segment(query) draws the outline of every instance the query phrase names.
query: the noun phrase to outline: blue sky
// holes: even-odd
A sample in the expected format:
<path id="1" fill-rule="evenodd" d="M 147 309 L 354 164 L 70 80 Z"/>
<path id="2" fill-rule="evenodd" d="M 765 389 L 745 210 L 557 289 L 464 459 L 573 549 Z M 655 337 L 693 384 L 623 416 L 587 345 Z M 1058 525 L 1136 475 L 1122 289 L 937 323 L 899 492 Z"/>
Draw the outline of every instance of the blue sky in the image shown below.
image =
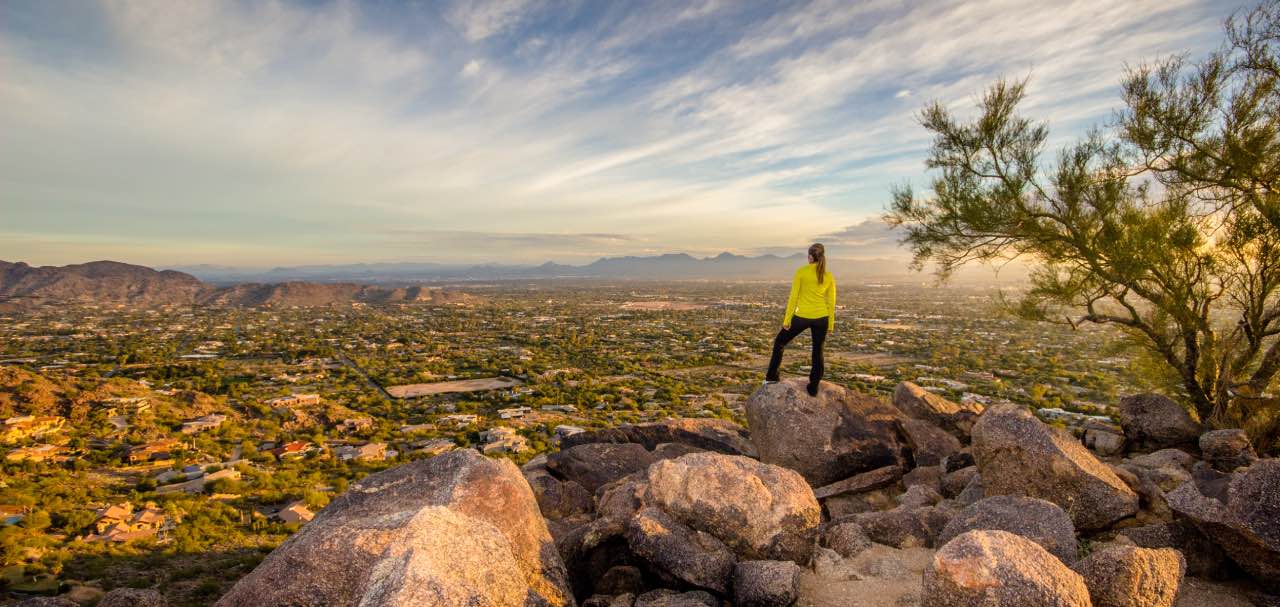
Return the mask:
<path id="1" fill-rule="evenodd" d="M 1196 58 L 1220 44 L 1222 19 L 1244 3 L 1182 0 L 1126 1 L 743 2 L 739 1 L 641 2 L 505 0 L 462 2 L 5 1 L 0 11 L 0 259 L 57 265 L 106 258 L 153 265 L 206 263 L 247 266 L 371 261 L 580 262 L 609 254 L 794 252 L 821 237 L 837 257 L 900 255 L 877 219 L 895 183 L 923 184 L 928 135 L 913 117 L 931 99 L 967 113 L 983 88 L 999 76 L 1032 77 L 1026 114 L 1049 121 L 1056 145 L 1110 118 L 1124 66 L 1179 52 Z"/>

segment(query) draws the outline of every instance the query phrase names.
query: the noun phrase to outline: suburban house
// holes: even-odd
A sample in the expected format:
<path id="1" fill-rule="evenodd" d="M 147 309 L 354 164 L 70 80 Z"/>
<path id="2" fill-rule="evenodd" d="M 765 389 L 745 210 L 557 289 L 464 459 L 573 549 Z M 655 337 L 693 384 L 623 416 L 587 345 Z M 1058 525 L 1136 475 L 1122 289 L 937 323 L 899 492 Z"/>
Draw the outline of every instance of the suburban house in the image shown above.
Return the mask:
<path id="1" fill-rule="evenodd" d="M 215 472 L 198 476 L 187 481 L 173 484 L 160 486 L 155 490 L 159 494 L 164 494 L 181 492 L 190 493 L 201 493 L 207 484 L 214 481 L 225 479 L 234 481 L 239 480 L 241 476 L 239 471 L 233 468 L 226 468 Z"/>
<path id="2" fill-rule="evenodd" d="M 306 441 L 291 441 L 268 451 L 272 454 L 281 459 L 288 457 L 301 457 L 314 449 L 310 443 Z"/>
<path id="3" fill-rule="evenodd" d="M 292 395 L 275 398 L 267 401 L 267 405 L 274 408 L 282 407 L 286 408 L 291 407 L 314 405 L 320 404 L 320 396 L 317 394 L 294 394 Z"/>
<path id="4" fill-rule="evenodd" d="M 182 448 L 181 443 L 175 439 L 162 439 L 131 447 L 126 454 L 127 461 L 132 464 L 168 460 L 172 458 L 172 453 Z"/>
<path id="5" fill-rule="evenodd" d="M 217 414 L 210 414 L 190 421 L 184 422 L 181 427 L 181 433 L 186 434 L 192 434 L 208 430 L 216 429 L 227 419 L 227 415 Z"/>
<path id="6" fill-rule="evenodd" d="M 456 445 L 454 441 L 450 439 L 428 439 L 426 440 L 418 441 L 411 444 L 414 449 L 413 453 L 429 456 L 434 456 L 454 449 Z"/>
<path id="7" fill-rule="evenodd" d="M 497 411 L 501 419 L 506 419 L 521 418 L 533 410 L 529 407 L 522 406 L 520 407 L 515 407 L 500 409 Z"/>
<path id="8" fill-rule="evenodd" d="M 276 519 L 287 524 L 303 524 L 309 522 L 314 518 L 315 514 L 307 508 L 305 504 L 299 501 L 290 504 L 283 508 L 272 516 Z"/>
<path id="9" fill-rule="evenodd" d="M 473 414 L 451 414 L 442 417 L 438 420 L 443 424 L 453 424 L 457 427 L 463 427 L 477 422 L 480 416 Z"/>
<path id="10" fill-rule="evenodd" d="M 333 450 L 334 454 L 340 461 L 361 460 L 381 461 L 395 456 L 394 451 L 388 451 L 385 443 L 376 442 L 358 446 L 344 445 Z"/>
<path id="11" fill-rule="evenodd" d="M 6 461 L 18 462 L 27 461 L 37 462 L 50 461 L 67 461 L 73 458 L 68 455 L 62 455 L 68 450 L 64 447 L 50 444 L 40 444 L 31 446 L 15 449 L 7 453 L 5 457 Z"/>
<path id="12" fill-rule="evenodd" d="M 529 449 L 526 438 L 517 434 L 515 429 L 508 427 L 496 427 L 481 432 L 480 437 L 482 443 L 481 450 L 484 454 L 497 453 L 518 453 Z"/>
<path id="13" fill-rule="evenodd" d="M 344 419 L 334 427 L 341 432 L 355 432 L 365 430 L 372 428 L 373 424 L 372 418 L 364 417 L 360 418 L 350 418 Z"/>
<path id="14" fill-rule="evenodd" d="M 84 537 L 88 541 L 100 541 L 125 542 L 154 536 L 169 529 L 168 517 L 154 503 L 149 502 L 140 510 L 135 511 L 132 504 L 126 502 L 120 504 L 110 505 L 98 511 L 94 526 L 94 533 Z"/>
<path id="15" fill-rule="evenodd" d="M 0 426 L 0 443 L 13 443 L 29 438 L 38 437 L 61 430 L 66 421 L 63 417 L 51 416 L 38 416 L 26 415 L 6 418 Z"/>

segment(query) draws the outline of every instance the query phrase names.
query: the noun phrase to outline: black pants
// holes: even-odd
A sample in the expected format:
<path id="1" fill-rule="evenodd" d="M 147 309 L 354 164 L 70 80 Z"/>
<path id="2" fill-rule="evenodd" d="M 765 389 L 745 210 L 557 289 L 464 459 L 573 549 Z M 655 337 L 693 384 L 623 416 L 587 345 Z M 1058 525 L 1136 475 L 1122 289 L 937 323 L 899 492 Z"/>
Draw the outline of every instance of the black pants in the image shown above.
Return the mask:
<path id="1" fill-rule="evenodd" d="M 828 330 L 829 318 L 825 317 L 814 319 L 793 316 L 790 328 L 781 329 L 775 338 L 771 358 L 765 380 L 774 381 L 779 380 L 779 370 L 781 363 L 784 349 L 789 342 L 807 329 L 811 331 L 812 341 L 812 364 L 809 379 L 809 387 L 815 390 L 824 373 L 823 347 Z"/>

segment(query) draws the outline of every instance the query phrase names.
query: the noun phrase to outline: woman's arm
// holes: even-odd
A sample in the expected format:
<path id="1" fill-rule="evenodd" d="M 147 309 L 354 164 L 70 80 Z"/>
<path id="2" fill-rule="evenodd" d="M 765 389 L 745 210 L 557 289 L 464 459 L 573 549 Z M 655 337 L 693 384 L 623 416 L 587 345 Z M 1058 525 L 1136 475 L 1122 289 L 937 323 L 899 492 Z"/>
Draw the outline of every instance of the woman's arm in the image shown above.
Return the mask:
<path id="1" fill-rule="evenodd" d="M 836 283 L 834 277 L 827 277 L 831 282 L 830 287 L 826 296 L 826 303 L 829 322 L 828 323 L 828 330 L 833 330 L 834 328 L 835 307 L 836 299 Z"/>
<path id="2" fill-rule="evenodd" d="M 793 317 L 799 294 L 800 284 L 801 279 L 798 271 L 793 279 L 784 317 L 783 326 L 789 328 Z"/>

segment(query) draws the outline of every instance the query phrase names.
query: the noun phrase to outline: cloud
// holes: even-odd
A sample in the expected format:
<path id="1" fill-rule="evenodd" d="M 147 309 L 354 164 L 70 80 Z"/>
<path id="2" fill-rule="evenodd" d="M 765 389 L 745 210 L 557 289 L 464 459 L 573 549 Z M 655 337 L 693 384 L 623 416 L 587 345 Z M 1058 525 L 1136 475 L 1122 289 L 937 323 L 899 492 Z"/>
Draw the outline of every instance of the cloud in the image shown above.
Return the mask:
<path id="1" fill-rule="evenodd" d="M 459 0 L 445 11 L 445 18 L 468 40 L 474 42 L 483 40 L 517 25 L 535 3 L 528 0 Z"/>
<path id="2" fill-rule="evenodd" d="M 930 138 L 914 118 L 924 101 L 935 98 L 965 113 L 983 87 L 1001 75 L 1032 76 L 1027 112 L 1050 121 L 1058 142 L 1110 117 L 1123 64 L 1174 52 L 1201 53 L 1217 44 L 1228 5 L 1188 0 L 1115 2 L 1087 0 L 1052 9 L 1013 0 L 943 1 L 912 7 L 885 0 L 859 3 L 820 0 L 782 5 L 724 2 L 580 3 L 510 0 L 447 3 L 267 2 L 82 0 L 0 4 L 0 179 L 5 185 L 0 258 L 55 264 L 107 256 L 145 263 L 235 263 L 255 265 L 468 256 L 468 261 L 577 261 L 582 255 L 685 251 L 696 254 L 801 247 L 823 232 L 834 245 L 889 255 L 894 239 L 876 239 L 867 218 L 879 216 L 891 184 L 920 179 Z"/>
<path id="3" fill-rule="evenodd" d="M 846 259 L 867 258 L 898 258 L 905 259 L 909 256 L 898 244 L 902 234 L 894 231 L 880 219 L 868 219 L 859 223 L 847 226 L 837 231 L 816 236 L 815 241 L 823 243 L 832 256 Z"/>

